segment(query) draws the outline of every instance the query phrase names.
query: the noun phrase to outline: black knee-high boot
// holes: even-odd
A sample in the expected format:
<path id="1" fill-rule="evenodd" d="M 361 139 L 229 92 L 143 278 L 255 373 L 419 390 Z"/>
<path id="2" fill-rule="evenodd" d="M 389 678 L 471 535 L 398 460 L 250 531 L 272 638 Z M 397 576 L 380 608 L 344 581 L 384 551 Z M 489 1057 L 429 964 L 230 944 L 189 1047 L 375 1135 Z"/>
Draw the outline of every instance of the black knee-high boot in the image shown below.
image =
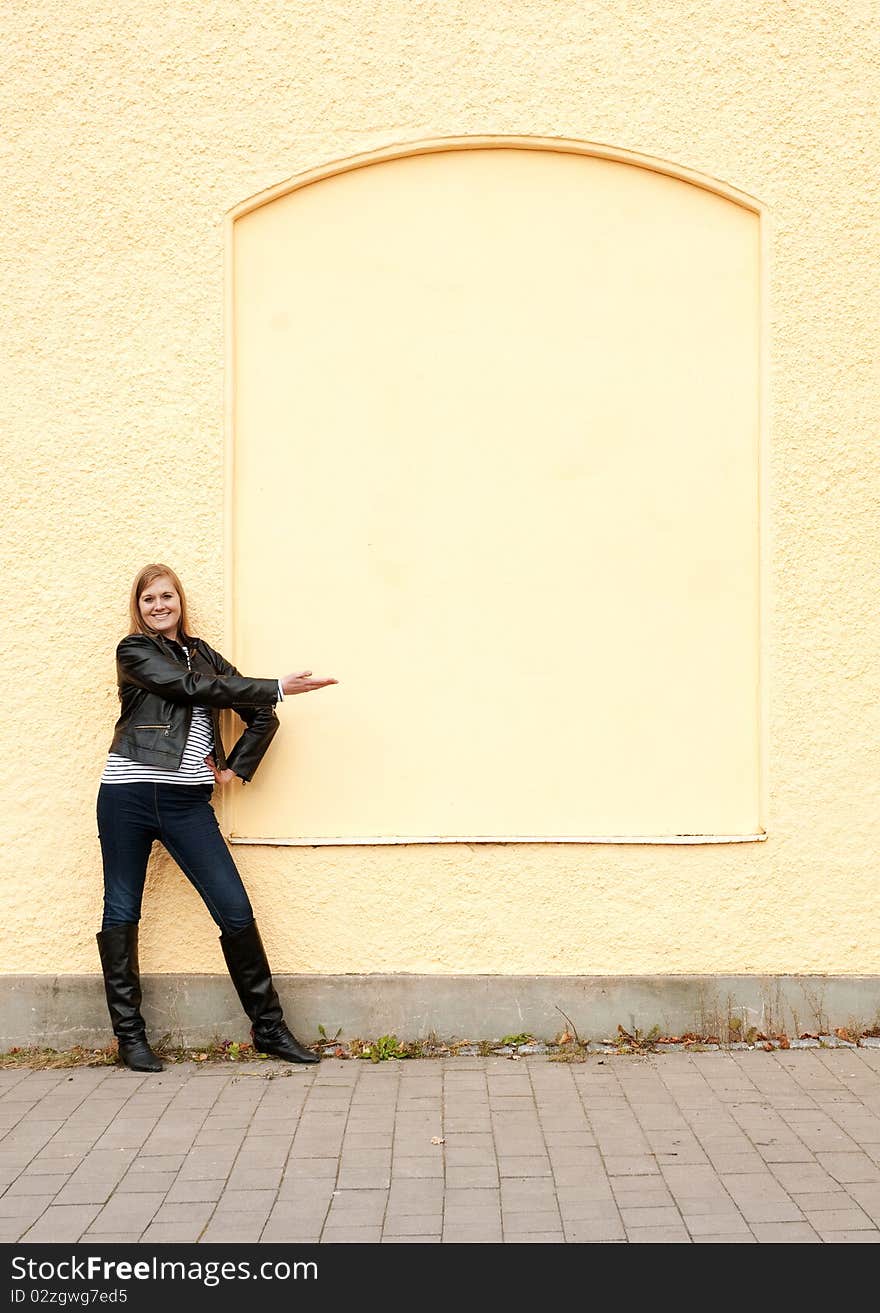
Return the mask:
<path id="1" fill-rule="evenodd" d="M 237 932 L 221 934 L 220 941 L 230 975 L 244 1009 L 252 1024 L 252 1036 L 256 1050 L 294 1063 L 313 1063 L 319 1061 L 318 1055 L 301 1045 L 286 1026 L 280 1002 L 272 981 L 270 968 L 256 923 L 252 922 L 246 929 Z"/>
<path id="2" fill-rule="evenodd" d="M 145 1023 L 140 1011 L 141 993 L 138 956 L 138 926 L 134 922 L 105 929 L 96 935 L 102 966 L 106 995 L 113 1031 L 117 1038 L 120 1060 L 133 1071 L 160 1072 L 165 1068 L 146 1040 Z"/>

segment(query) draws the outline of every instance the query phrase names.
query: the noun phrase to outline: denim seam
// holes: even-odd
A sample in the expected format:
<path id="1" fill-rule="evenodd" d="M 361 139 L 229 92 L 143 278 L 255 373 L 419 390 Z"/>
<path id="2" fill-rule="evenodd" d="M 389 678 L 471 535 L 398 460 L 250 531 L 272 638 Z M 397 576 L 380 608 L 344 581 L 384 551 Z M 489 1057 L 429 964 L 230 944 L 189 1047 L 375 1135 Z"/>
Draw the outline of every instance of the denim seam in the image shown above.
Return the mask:
<path id="1" fill-rule="evenodd" d="M 121 846 L 119 832 L 122 822 L 119 808 L 115 805 L 110 812 L 111 832 L 102 834 L 100 820 L 98 827 L 104 873 L 103 885 L 102 930 L 112 928 L 120 924 L 138 924 L 141 918 L 147 871 L 152 844 L 156 836 L 150 838 L 136 894 L 136 915 L 132 918 L 130 911 L 125 913 L 124 918 L 121 922 L 115 919 L 108 904 L 112 887 L 114 898 L 119 899 L 120 889 L 112 880 L 108 882 L 108 866 L 112 866 L 114 857 L 118 855 Z M 126 900 L 131 891 L 123 888 L 122 902 Z M 106 924 L 108 915 L 112 916 L 110 924 Z M 99 787 L 99 803 L 101 790 Z"/>

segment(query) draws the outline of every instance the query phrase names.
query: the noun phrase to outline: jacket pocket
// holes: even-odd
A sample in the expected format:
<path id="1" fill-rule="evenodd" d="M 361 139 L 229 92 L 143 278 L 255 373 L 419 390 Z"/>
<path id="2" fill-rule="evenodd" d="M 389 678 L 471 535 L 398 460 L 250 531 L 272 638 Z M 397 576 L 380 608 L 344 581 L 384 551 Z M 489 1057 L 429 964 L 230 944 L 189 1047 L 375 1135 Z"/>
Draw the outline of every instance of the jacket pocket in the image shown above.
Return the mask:
<path id="1" fill-rule="evenodd" d="M 138 749 L 165 752 L 169 751 L 171 744 L 171 723 L 149 723 L 147 724 L 136 724 L 129 726 L 127 732 L 130 742 Z"/>

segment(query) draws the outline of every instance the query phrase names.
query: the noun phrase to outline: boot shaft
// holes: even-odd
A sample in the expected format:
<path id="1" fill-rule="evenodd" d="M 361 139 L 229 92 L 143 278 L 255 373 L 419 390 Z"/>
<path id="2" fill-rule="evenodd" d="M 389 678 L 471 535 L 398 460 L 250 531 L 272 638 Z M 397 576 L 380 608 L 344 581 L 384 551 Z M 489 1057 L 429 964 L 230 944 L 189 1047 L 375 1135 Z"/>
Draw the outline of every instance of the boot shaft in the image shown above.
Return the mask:
<path id="1" fill-rule="evenodd" d="M 140 1011 L 142 996 L 139 971 L 138 942 L 138 926 L 134 922 L 100 931 L 96 936 L 102 967 L 106 997 L 114 1034 L 120 1039 L 137 1038 L 145 1034 L 145 1024 Z"/>
<path id="2" fill-rule="evenodd" d="M 245 1013 L 254 1025 L 273 1025 L 283 1021 L 283 1011 L 273 983 L 269 965 L 256 922 L 252 922 L 246 929 L 230 934 L 224 931 L 219 938 L 230 975 Z"/>
<path id="3" fill-rule="evenodd" d="M 251 1021 L 254 1046 L 257 1052 L 273 1055 L 289 1062 L 312 1063 L 319 1061 L 318 1056 L 299 1043 L 285 1024 L 281 1004 L 273 984 L 270 969 L 256 923 L 252 922 L 245 930 L 231 934 L 221 933 L 221 944 L 230 974 L 245 1012 Z"/>

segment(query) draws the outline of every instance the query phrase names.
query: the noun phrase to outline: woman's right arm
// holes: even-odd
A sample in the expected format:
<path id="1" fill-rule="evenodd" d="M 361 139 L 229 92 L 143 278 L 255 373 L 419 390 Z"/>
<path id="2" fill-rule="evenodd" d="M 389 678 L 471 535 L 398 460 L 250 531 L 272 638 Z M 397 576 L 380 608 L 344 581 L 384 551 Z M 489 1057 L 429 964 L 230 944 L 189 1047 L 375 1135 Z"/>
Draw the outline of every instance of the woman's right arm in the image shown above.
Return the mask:
<path id="1" fill-rule="evenodd" d="M 133 684 L 174 703 L 230 708 L 234 706 L 274 706 L 279 700 L 278 679 L 251 679 L 243 676 L 213 675 L 189 671 L 159 650 L 153 640 L 144 635 L 134 634 L 126 637 L 118 645 L 116 654 L 119 682 Z"/>

